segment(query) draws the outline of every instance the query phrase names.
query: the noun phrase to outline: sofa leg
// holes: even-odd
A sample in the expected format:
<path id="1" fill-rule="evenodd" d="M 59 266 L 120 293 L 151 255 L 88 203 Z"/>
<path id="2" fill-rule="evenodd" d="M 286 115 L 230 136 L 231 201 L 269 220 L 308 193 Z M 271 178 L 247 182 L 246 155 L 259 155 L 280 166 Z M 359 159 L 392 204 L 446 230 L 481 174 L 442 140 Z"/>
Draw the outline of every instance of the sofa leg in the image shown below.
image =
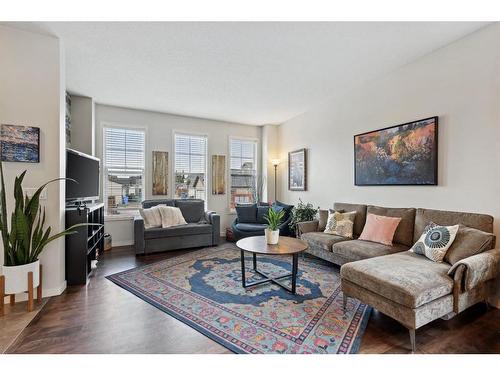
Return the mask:
<path id="1" fill-rule="evenodd" d="M 344 292 L 343 294 L 343 311 L 344 315 L 346 314 L 347 300 L 348 298 L 346 294 Z"/>
<path id="2" fill-rule="evenodd" d="M 416 351 L 416 330 L 414 329 L 409 329 L 410 340 L 412 353 L 413 355 Z"/>

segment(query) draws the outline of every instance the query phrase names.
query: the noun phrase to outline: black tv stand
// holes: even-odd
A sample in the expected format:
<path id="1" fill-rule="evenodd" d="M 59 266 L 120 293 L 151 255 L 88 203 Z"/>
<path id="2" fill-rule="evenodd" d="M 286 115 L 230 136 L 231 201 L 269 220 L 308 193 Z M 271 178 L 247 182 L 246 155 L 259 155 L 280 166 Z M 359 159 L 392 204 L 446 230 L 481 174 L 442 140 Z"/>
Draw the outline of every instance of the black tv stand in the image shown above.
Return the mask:
<path id="1" fill-rule="evenodd" d="M 76 229 L 77 233 L 66 236 L 66 278 L 68 285 L 77 285 L 86 284 L 92 271 L 92 262 L 98 259 L 99 255 L 104 251 L 104 203 L 95 203 L 81 202 L 81 204 L 66 206 L 66 228 L 76 224 L 85 223 L 92 223 L 101 224 L 101 226 L 83 226 Z"/>

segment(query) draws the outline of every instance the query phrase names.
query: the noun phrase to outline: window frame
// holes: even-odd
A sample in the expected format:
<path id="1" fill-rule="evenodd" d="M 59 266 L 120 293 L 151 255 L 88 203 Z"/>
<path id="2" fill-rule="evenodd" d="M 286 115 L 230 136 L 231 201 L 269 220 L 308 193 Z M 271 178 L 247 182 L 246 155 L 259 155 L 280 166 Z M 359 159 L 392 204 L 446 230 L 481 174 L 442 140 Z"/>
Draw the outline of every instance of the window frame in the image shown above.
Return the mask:
<path id="1" fill-rule="evenodd" d="M 240 141 L 255 142 L 255 148 L 254 161 L 256 177 L 256 183 L 258 186 L 258 180 L 260 167 L 259 162 L 259 139 L 254 137 L 236 136 L 229 136 L 227 145 L 228 149 L 227 168 L 227 172 L 226 181 L 228 181 L 228 188 L 227 206 L 229 213 L 233 214 L 237 211 L 231 207 L 231 191 L 232 187 L 231 170 L 231 142 L 235 140 Z"/>
<path id="2" fill-rule="evenodd" d="M 106 129 L 116 129 L 120 130 L 141 132 L 144 133 L 144 165 L 142 169 L 142 192 L 141 201 L 146 200 L 146 192 L 147 184 L 146 180 L 148 156 L 147 154 L 148 140 L 148 133 L 146 127 L 128 125 L 116 123 L 103 122 L 101 123 L 102 137 L 102 143 L 101 147 L 103 168 L 102 169 L 102 182 L 103 194 L 102 192 L 105 216 L 112 218 L 128 218 L 138 216 L 138 208 L 123 209 L 119 209 L 117 214 L 108 213 L 107 198 L 107 188 L 108 170 L 106 160 Z"/>
<path id="3" fill-rule="evenodd" d="M 208 165 L 209 145 L 209 135 L 206 133 L 173 129 L 172 132 L 172 152 L 171 175 L 171 181 L 172 191 L 171 195 L 173 199 L 183 199 L 181 198 L 176 198 L 175 196 L 176 186 L 175 188 L 176 172 L 176 135 L 204 137 L 206 140 L 205 161 L 204 165 L 205 175 L 205 195 L 204 204 L 206 210 L 208 203 L 209 185 L 211 181 L 209 181 Z"/>

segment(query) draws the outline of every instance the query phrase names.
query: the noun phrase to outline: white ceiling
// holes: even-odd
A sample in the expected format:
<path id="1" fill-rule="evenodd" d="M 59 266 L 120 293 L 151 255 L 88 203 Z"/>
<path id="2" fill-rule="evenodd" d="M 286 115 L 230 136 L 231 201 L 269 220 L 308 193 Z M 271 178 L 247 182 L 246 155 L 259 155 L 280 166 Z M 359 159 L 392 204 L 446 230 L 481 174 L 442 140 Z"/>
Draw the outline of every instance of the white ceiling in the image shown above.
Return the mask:
<path id="1" fill-rule="evenodd" d="M 56 35 L 63 40 L 66 51 L 67 89 L 73 93 L 92 97 L 99 103 L 256 125 L 281 123 L 308 110 L 312 106 L 335 94 L 387 73 L 452 42 L 482 27 L 485 23 L 472 22 L 468 23 L 440 22 L 395 23 L 341 22 L 319 23 L 299 22 L 277 23 L 196 23 L 160 22 L 156 23 L 112 22 L 61 23 L 47 22 L 19 26 Z"/>

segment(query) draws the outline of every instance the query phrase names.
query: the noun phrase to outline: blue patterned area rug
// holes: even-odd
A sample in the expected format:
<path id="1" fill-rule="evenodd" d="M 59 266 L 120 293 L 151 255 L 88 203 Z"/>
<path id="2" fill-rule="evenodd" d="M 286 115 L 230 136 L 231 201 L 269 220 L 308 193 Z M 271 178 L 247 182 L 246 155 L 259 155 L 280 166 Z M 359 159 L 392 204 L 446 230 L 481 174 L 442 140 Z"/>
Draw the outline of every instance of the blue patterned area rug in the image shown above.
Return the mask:
<path id="1" fill-rule="evenodd" d="M 208 248 L 152 264 L 111 275 L 108 279 L 165 312 L 185 323 L 236 353 L 356 353 L 371 312 L 371 308 L 350 297 L 345 317 L 342 308 L 342 295 L 338 269 L 324 262 L 310 258 L 300 259 L 296 295 L 292 295 L 279 286 L 267 283 L 244 289 L 241 284 L 240 252 L 231 245 L 221 248 Z M 290 272 L 291 257 L 283 256 L 278 257 L 258 256 L 258 269 L 275 276 Z M 247 269 L 246 276 L 249 283 L 262 278 L 251 269 L 251 254 L 246 260 Z M 289 279 L 283 279 L 283 283 L 289 283 Z"/>

